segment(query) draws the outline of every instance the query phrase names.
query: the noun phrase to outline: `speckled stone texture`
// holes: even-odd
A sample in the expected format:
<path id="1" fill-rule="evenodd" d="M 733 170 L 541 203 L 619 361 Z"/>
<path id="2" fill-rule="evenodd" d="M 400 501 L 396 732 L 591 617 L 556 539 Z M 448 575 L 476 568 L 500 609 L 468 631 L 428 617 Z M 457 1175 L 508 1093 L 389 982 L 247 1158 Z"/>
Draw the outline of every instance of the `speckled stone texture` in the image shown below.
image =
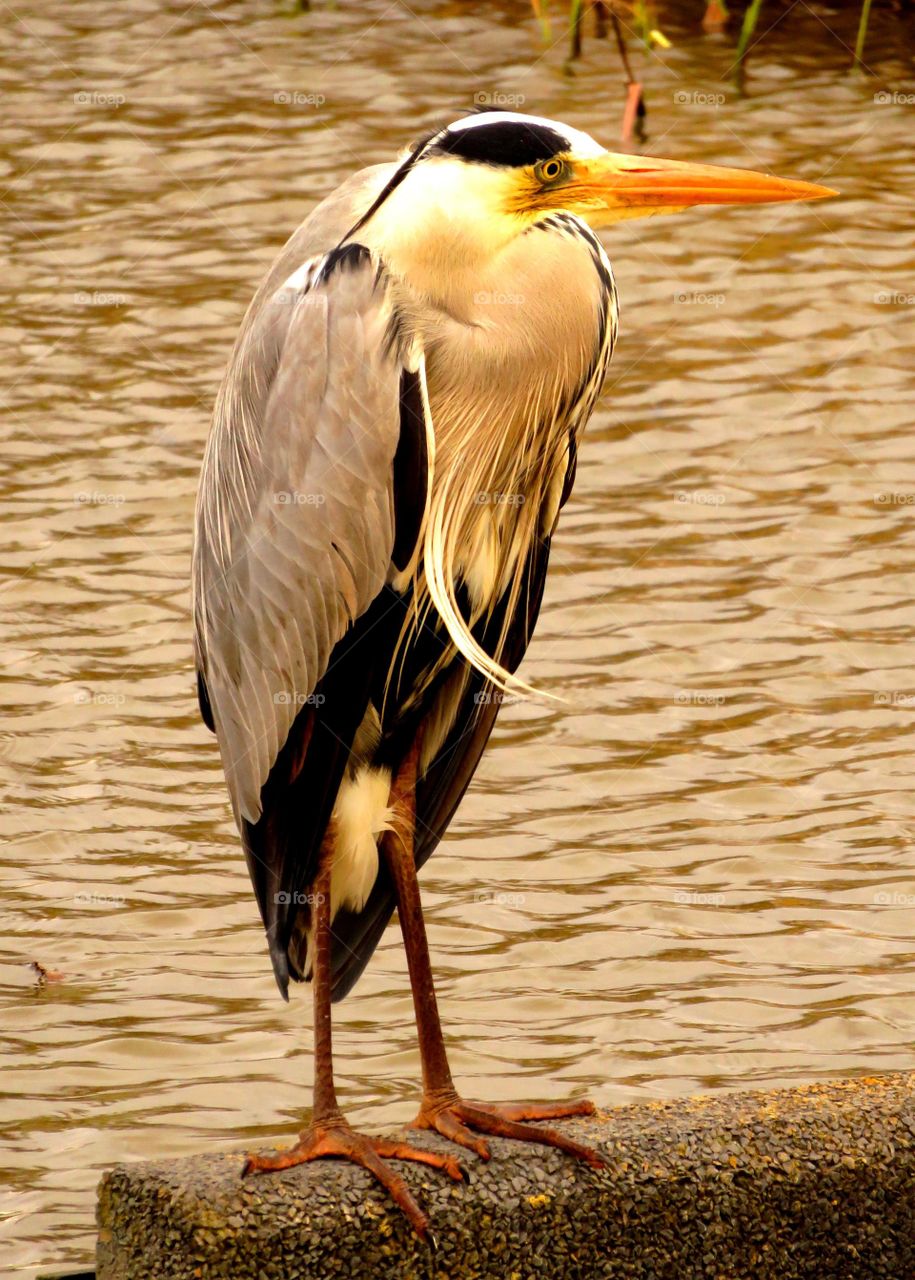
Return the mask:
<path id="1" fill-rule="evenodd" d="M 104 1176 L 99 1193 L 98 1280 L 306 1280 L 339 1277 L 427 1280 L 693 1280 L 915 1280 L 915 1075 L 895 1075 L 766 1092 L 724 1094 L 621 1108 L 591 1119 L 562 1122 L 562 1129 L 605 1150 L 610 1167 L 600 1174 L 553 1150 L 496 1139 L 489 1165 L 466 1153 L 473 1184 L 464 1187 L 417 1165 L 397 1163 L 431 1217 L 438 1249 L 422 1245 L 367 1172 L 329 1159 L 285 1172 L 240 1181 L 241 1154 L 209 1155 L 170 1161 L 118 1166 Z M 436 1134 L 410 1134 L 418 1145 L 449 1148 Z"/>

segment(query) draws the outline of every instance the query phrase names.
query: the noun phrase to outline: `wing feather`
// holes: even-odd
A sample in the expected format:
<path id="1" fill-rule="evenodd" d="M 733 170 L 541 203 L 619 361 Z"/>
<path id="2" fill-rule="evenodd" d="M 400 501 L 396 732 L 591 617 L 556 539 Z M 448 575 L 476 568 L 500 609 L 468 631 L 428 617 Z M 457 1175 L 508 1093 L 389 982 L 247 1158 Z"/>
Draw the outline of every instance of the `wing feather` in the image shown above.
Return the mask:
<path id="1" fill-rule="evenodd" d="M 194 562 L 196 646 L 203 691 L 218 737 L 236 818 L 254 825 L 262 813 L 261 792 L 298 713 L 324 675 L 335 646 L 378 596 L 390 572 L 395 533 L 393 465 L 400 436 L 400 387 L 405 355 L 387 341 L 392 314 L 384 273 L 366 249 L 356 246 L 307 290 L 282 289 L 258 306 L 241 333 L 218 401 L 201 477 Z"/>

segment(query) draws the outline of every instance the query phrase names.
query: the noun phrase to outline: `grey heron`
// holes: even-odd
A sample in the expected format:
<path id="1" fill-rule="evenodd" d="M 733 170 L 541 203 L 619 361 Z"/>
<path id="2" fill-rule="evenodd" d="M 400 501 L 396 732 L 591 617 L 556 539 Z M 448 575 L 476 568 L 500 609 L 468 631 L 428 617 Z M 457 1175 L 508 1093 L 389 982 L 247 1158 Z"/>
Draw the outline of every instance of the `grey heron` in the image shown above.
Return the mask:
<path id="1" fill-rule="evenodd" d="M 331 1054 L 331 1003 L 350 992 L 397 907 L 408 962 L 422 1063 L 423 1097 L 416 1122 L 488 1159 L 488 1134 L 545 1143 L 599 1166 L 598 1154 L 539 1122 L 592 1112 L 591 1102 L 500 1106 L 463 1100 L 451 1078 L 436 1002 L 416 875 L 441 839 L 486 747 L 504 693 L 530 690 L 516 673 L 537 620 L 555 525 L 573 485 L 580 439 L 602 384 L 617 334 L 617 297 L 610 261 L 594 230 L 625 219 L 709 205 L 815 199 L 832 193 L 823 187 L 739 170 L 609 153 L 589 135 L 554 120 L 484 111 L 435 130 L 397 160 L 358 172 L 313 210 L 282 250 L 248 308 L 218 396 L 199 489 L 193 573 L 196 660 L 201 715 L 215 731 L 277 982 L 285 999 L 290 979 L 313 981 L 315 1078 L 311 1124 L 288 1151 L 248 1157 L 245 1174 L 280 1169 L 326 1155 L 364 1164 L 388 1189 L 421 1237 L 429 1232 L 426 1216 L 389 1159 L 417 1160 L 462 1180 L 456 1157 L 370 1137 L 349 1127 L 336 1101 Z"/>

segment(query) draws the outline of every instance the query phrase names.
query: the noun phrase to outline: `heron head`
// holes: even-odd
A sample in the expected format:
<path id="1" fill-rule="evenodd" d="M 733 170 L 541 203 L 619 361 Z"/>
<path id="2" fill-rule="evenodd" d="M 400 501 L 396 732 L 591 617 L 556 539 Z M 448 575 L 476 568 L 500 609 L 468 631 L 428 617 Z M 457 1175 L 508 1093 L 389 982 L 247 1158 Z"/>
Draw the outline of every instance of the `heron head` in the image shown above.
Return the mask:
<path id="1" fill-rule="evenodd" d="M 423 139 L 402 162 L 358 227 L 367 226 L 364 238 L 375 245 L 392 265 L 428 285 L 478 270 L 510 242 L 550 213 L 571 212 L 596 229 L 623 220 L 679 211 L 695 205 L 753 204 L 813 199 L 836 194 L 826 187 L 740 169 L 608 152 L 588 134 L 551 119 L 488 110 L 463 118 Z"/>

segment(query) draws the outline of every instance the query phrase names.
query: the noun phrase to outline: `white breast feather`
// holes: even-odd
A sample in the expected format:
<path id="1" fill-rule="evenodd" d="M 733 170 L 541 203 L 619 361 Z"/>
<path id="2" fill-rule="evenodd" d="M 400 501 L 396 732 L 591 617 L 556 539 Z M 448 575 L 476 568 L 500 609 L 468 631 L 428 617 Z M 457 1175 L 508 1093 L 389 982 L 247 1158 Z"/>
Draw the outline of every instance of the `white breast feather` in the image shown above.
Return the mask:
<path id="1" fill-rule="evenodd" d="M 356 911 L 362 910 L 378 874 L 378 839 L 391 825 L 390 792 L 391 774 L 389 769 L 361 766 L 353 777 L 344 779 L 337 796 L 331 820 L 334 836 L 331 881 L 331 919 L 341 907 Z"/>
<path id="2" fill-rule="evenodd" d="M 491 510 L 484 508 L 477 514 L 458 557 L 456 566 L 468 589 L 474 617 L 492 602 L 496 589 L 500 570 L 496 524 L 496 516 Z"/>

